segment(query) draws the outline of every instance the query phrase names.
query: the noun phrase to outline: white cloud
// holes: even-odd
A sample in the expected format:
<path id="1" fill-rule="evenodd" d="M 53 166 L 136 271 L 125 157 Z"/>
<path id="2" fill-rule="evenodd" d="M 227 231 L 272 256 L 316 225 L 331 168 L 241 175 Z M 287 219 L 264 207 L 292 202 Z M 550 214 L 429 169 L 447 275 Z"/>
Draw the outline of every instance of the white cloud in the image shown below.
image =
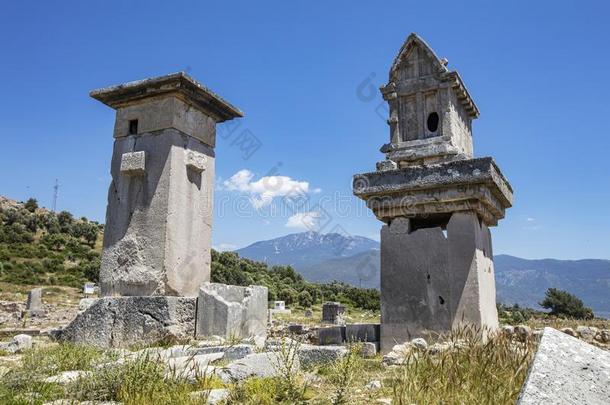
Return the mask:
<path id="1" fill-rule="evenodd" d="M 295 214 L 288 218 L 288 220 L 285 225 L 287 227 L 300 229 L 313 230 L 317 227 L 319 219 L 321 216 L 320 212 L 314 211 L 299 213 Z"/>
<path id="2" fill-rule="evenodd" d="M 221 243 L 212 247 L 214 248 L 214 249 L 221 252 L 228 251 L 232 251 L 236 249 L 237 247 L 238 246 L 228 243 Z"/>
<path id="3" fill-rule="evenodd" d="M 529 217 L 525 220 L 528 222 L 534 222 L 535 220 L 535 218 Z"/>
<path id="4" fill-rule="evenodd" d="M 224 187 L 228 190 L 250 194 L 250 200 L 253 206 L 258 209 L 270 204 L 275 197 L 294 197 L 309 193 L 310 189 L 309 183 L 305 181 L 298 181 L 286 176 L 266 176 L 254 181 L 254 174 L 250 171 L 246 169 L 242 169 L 223 182 Z"/>

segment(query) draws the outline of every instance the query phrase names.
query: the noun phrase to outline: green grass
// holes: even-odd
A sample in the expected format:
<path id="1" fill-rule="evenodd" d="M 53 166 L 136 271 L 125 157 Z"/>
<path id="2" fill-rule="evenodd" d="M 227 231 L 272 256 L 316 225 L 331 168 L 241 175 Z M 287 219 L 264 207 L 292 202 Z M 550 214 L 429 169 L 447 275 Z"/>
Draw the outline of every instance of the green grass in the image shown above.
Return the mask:
<path id="1" fill-rule="evenodd" d="M 517 343 L 504 335 L 499 333 L 483 343 L 477 330 L 470 328 L 466 328 L 452 335 L 449 340 L 462 342 L 458 349 L 448 351 L 435 355 L 422 351 L 414 351 L 410 353 L 407 363 L 394 373 L 389 382 L 395 404 L 430 403 L 444 403 L 448 401 L 452 403 L 479 404 L 514 404 L 526 377 L 529 366 L 535 352 L 535 341 L 531 339 L 521 343 Z"/>
<path id="2" fill-rule="evenodd" d="M 8 372 L 0 377 L 0 403 L 9 405 L 18 404 L 40 404 L 58 399 L 68 399 L 76 401 L 94 400 L 117 401 L 128 405 L 153 404 L 157 405 L 170 404 L 196 404 L 205 403 L 205 396 L 191 397 L 193 391 L 204 391 L 222 386 L 219 380 L 202 372 L 197 373 L 194 379 L 189 379 L 167 371 L 165 365 L 148 356 L 142 356 L 119 365 L 99 367 L 99 365 L 116 359 L 112 351 L 103 351 L 90 347 L 61 344 L 28 350 L 22 355 L 19 363 L 10 368 Z M 69 370 L 80 370 L 91 371 L 90 375 L 81 378 L 64 386 L 57 384 L 44 382 L 44 378 Z"/>

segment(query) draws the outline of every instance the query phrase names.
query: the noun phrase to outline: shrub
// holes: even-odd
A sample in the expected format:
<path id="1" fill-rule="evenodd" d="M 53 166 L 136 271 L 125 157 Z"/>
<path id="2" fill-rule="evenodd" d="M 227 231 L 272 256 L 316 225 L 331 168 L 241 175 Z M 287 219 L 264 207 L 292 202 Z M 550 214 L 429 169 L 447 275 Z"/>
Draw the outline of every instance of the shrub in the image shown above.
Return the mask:
<path id="1" fill-rule="evenodd" d="M 578 319 L 590 319 L 594 318 L 592 309 L 584 306 L 583 301 L 566 291 L 560 290 L 553 288 L 549 288 L 546 292 L 544 300 L 540 304 L 543 308 L 550 309 L 550 314 L 562 317 L 568 317 Z"/>
<path id="2" fill-rule="evenodd" d="M 307 291 L 301 291 L 298 295 L 298 299 L 299 305 L 306 308 L 311 306 L 313 304 L 313 300 L 309 292 Z"/>
<path id="3" fill-rule="evenodd" d="M 33 213 L 38 208 L 38 204 L 37 200 L 33 198 L 29 198 L 24 204 L 24 208 Z"/>

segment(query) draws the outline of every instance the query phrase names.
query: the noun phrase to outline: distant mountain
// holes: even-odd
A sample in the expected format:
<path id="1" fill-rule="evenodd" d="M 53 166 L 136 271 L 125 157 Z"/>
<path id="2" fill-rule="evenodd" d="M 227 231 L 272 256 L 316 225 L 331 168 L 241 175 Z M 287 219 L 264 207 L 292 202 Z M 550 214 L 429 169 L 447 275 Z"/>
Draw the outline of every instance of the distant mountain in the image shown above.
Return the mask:
<path id="1" fill-rule="evenodd" d="M 379 276 L 380 258 L 379 243 L 371 239 L 358 236 L 348 237 L 338 234 L 322 234 L 314 232 L 303 232 L 265 241 L 257 242 L 236 252 L 241 256 L 271 264 L 280 264 L 291 265 L 308 280 L 317 282 L 342 281 L 352 285 L 367 288 L 379 288 Z M 610 260 L 557 260 L 553 259 L 529 260 L 507 255 L 499 255 L 494 257 L 498 301 L 507 304 L 517 303 L 525 306 L 537 308 L 549 286 L 566 290 L 583 299 L 586 305 L 592 307 L 597 316 L 610 317 Z"/>
<path id="2" fill-rule="evenodd" d="M 547 288 L 552 287 L 569 291 L 583 300 L 585 304 L 593 309 L 597 316 L 610 317 L 610 260 L 585 259 L 581 260 L 559 260 L 551 259 L 529 260 L 507 255 L 499 255 L 494 257 L 498 301 L 506 303 L 517 303 L 531 307 L 537 307 L 537 303 L 541 301 Z"/>
<path id="3" fill-rule="evenodd" d="M 280 264 L 293 266 L 297 270 L 316 265 L 326 260 L 347 258 L 357 254 L 379 248 L 379 243 L 371 239 L 359 236 L 351 236 L 347 237 L 337 233 L 322 234 L 315 232 L 304 232 L 289 235 L 265 241 L 258 242 L 236 251 L 241 256 L 255 260 L 265 262 L 270 265 Z"/>

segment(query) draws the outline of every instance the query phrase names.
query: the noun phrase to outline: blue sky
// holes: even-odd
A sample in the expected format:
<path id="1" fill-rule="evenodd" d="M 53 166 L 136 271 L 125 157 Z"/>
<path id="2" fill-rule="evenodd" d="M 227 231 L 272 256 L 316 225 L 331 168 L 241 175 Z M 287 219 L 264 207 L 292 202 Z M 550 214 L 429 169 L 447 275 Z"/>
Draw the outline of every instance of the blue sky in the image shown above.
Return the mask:
<path id="1" fill-rule="evenodd" d="M 55 177 L 61 182 L 58 207 L 103 222 L 108 184 L 114 111 L 87 96 L 93 88 L 184 70 L 244 111 L 238 130 L 247 130 L 261 141 L 261 147 L 247 159 L 223 126 L 216 150 L 217 190 L 213 237 L 215 246 L 238 246 L 298 231 L 294 216 L 312 211 L 325 213 L 317 219 L 323 233 L 336 229 L 350 234 L 376 237 L 381 226 L 350 193 L 352 174 L 371 170 L 383 156 L 377 149 L 390 137 L 378 92 L 370 98 L 367 89 L 385 84 L 391 62 L 410 31 L 418 33 L 461 74 L 482 115 L 473 125 L 476 156 L 493 156 L 515 189 L 515 204 L 494 232 L 494 251 L 529 258 L 610 258 L 610 173 L 607 162 L 610 150 L 610 133 L 608 129 L 610 82 L 605 76 L 610 65 L 608 12 L 607 2 L 547 1 L 478 2 L 352 1 L 315 2 L 311 1 L 156 2 L 130 1 L 3 2 L 0 8 L 0 72 L 4 80 L 0 100 L 0 194 L 17 199 L 36 198 L 45 206 L 51 206 Z M 281 195 L 262 202 L 255 185 L 263 176 L 284 176 L 307 186 L 309 206 L 299 212 L 283 205 Z"/>

